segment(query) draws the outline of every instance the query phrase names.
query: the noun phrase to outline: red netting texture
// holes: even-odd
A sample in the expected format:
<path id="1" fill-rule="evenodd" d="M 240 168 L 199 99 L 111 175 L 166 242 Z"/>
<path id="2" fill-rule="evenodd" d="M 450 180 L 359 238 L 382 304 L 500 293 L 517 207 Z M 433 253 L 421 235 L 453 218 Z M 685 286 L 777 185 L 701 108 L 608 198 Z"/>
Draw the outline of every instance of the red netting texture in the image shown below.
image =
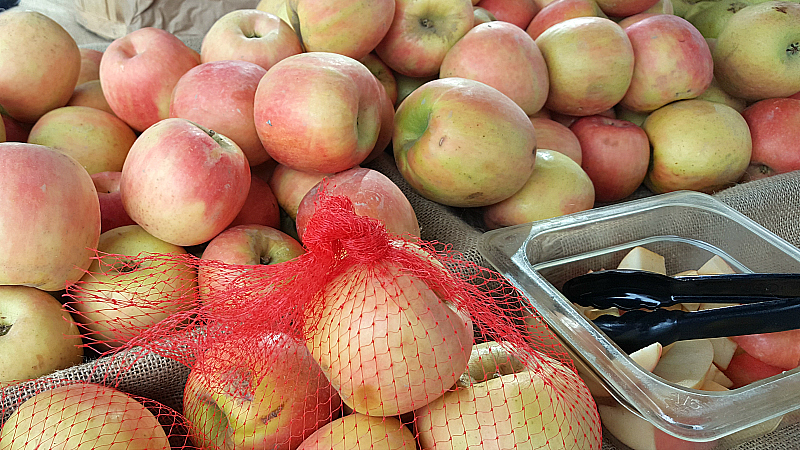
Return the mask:
<path id="1" fill-rule="evenodd" d="M 185 254 L 141 254 L 134 258 L 98 253 L 94 273 L 69 288 L 67 307 L 83 331 L 84 345 L 107 355 L 138 348 L 167 357 L 190 368 L 181 410 L 162 414 L 172 418 L 166 434 L 179 438 L 175 448 L 262 449 L 330 448 L 343 449 L 601 449 L 601 428 L 594 401 L 563 348 L 525 304 L 522 295 L 498 274 L 466 261 L 447 246 L 388 233 L 380 221 L 355 215 L 351 202 L 343 197 L 321 195 L 303 237 L 304 254 L 280 264 L 234 265 Z M 38 448 L 10 445 L 0 438 L 0 448 Z M 127 448 L 163 448 L 132 443 Z M 15 427 L 27 428 L 31 422 L 16 421 Z"/>

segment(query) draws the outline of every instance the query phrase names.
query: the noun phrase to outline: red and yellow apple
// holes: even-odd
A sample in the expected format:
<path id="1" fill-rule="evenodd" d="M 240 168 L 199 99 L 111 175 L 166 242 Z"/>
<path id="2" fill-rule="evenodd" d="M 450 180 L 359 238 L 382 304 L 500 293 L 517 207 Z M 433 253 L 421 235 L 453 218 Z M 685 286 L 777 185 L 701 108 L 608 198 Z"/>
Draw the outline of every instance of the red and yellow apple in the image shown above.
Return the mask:
<path id="1" fill-rule="evenodd" d="M 800 108 L 800 99 L 788 98 L 775 98 L 758 101 L 752 104 L 741 112 L 749 127 L 753 143 L 751 160 L 745 176 L 745 180 L 753 180 L 800 169 Z"/>
<path id="2" fill-rule="evenodd" d="M 488 11 L 494 16 L 496 21 L 501 21 L 512 24 L 524 31 L 531 21 L 541 10 L 534 0 L 479 0 L 475 5 Z"/>
<path id="3" fill-rule="evenodd" d="M 534 127 L 525 112 L 505 94 L 481 82 L 460 78 L 444 78 L 429 82 L 412 92 L 396 110 L 393 140 L 394 157 L 400 172 L 412 187 L 424 197 L 449 206 L 474 207 L 496 203 L 510 197 L 524 185 L 534 168 L 536 157 L 536 144 Z"/>
<path id="4" fill-rule="evenodd" d="M 108 171 L 91 174 L 91 177 L 96 189 L 100 205 L 101 221 L 101 233 L 117 227 L 128 225 L 134 225 L 135 223 L 126 212 L 123 205 L 120 192 L 121 171 Z"/>
<path id="5" fill-rule="evenodd" d="M 582 161 L 582 151 L 580 142 L 571 129 L 549 118 L 531 118 L 530 120 L 534 127 L 537 145 L 537 149 L 557 151 L 568 156 L 580 165 Z"/>
<path id="6" fill-rule="evenodd" d="M 76 83 L 76 87 L 86 82 L 94 80 L 99 80 L 99 67 L 103 52 L 99 50 L 87 48 L 79 48 L 81 59 L 81 65 L 78 79 Z"/>
<path id="7" fill-rule="evenodd" d="M 237 9 L 227 13 L 215 21 L 203 37 L 201 44 L 200 53 L 202 63 L 227 60 L 244 61 L 255 64 L 267 70 L 279 61 L 289 56 L 301 53 L 303 48 L 297 35 L 290 25 L 275 14 L 256 9 Z"/>
<path id="8" fill-rule="evenodd" d="M 0 285 L 25 285 L 48 291 L 56 291 L 81 278 L 88 267 L 99 239 L 101 223 L 99 201 L 91 176 L 74 158 L 45 146 L 23 143 L 7 142 L 0 144 L 0 237 Z"/>
<path id="9" fill-rule="evenodd" d="M 101 110 L 113 115 L 116 117 L 108 102 L 105 98 L 100 80 L 98 79 L 85 82 L 76 87 L 66 106 L 85 106 Z"/>
<path id="10" fill-rule="evenodd" d="M 358 450 L 363 449 L 406 450 L 417 448 L 415 438 L 408 426 L 395 417 L 379 417 L 369 416 L 357 413 L 353 413 L 328 423 L 321 427 L 304 441 L 296 450 L 315 450 L 323 448 L 333 450 Z"/>
<path id="11" fill-rule="evenodd" d="M 498 21 L 475 26 L 470 30 L 448 50 L 441 64 L 439 74 L 439 78 L 456 77 L 465 78 L 482 82 L 497 89 L 518 104 L 527 115 L 534 114 L 544 106 L 549 90 L 548 69 L 542 54 L 534 40 L 519 27 L 506 22 Z"/>
<path id="12" fill-rule="evenodd" d="M 169 117 L 169 107 L 173 89 L 182 75 L 200 63 L 200 55 L 176 36 L 166 31 L 152 27 L 145 27 L 133 31 L 111 42 L 105 51 L 100 65 L 100 79 L 107 102 L 116 115 L 130 125 L 134 130 L 141 132 L 157 122 Z"/>
<path id="13" fill-rule="evenodd" d="M 33 123 L 50 110 L 66 105 L 77 83 L 81 68 L 81 56 L 79 48 L 75 40 L 58 22 L 39 12 L 18 8 L 13 8 L 0 13 L 0 103 L 8 115 L 21 122 Z"/>
<path id="14" fill-rule="evenodd" d="M 189 120 L 223 135 L 235 142 L 246 156 L 251 167 L 265 162 L 269 157 L 257 134 L 254 119 L 254 102 L 257 88 L 266 71 L 263 67 L 251 62 L 236 60 L 220 60 L 203 63 L 192 68 L 182 75 L 175 85 L 169 106 L 169 116 Z"/>
<path id="15" fill-rule="evenodd" d="M 155 237 L 176 245 L 189 246 L 207 242 L 228 226 L 240 212 L 248 195 L 251 178 L 248 160 L 240 148 L 227 137 L 184 119 L 168 118 L 157 123 L 142 133 L 131 148 L 123 166 L 120 190 L 124 207 L 131 218 Z"/>
<path id="16" fill-rule="evenodd" d="M 557 0 L 548 4 L 540 11 L 535 15 L 526 28 L 526 32 L 535 39 L 548 28 L 553 25 L 564 21 L 568 19 L 579 17 L 606 17 L 594 0 Z"/>
<path id="17" fill-rule="evenodd" d="M 363 64 L 352 58 L 339 54 L 320 52 L 307 52 L 286 58 L 275 65 L 261 78 L 255 94 L 254 117 L 257 133 L 268 154 L 281 164 L 297 170 L 324 173 L 332 173 L 352 168 L 362 162 L 374 149 L 381 127 L 381 89 L 379 81 Z"/>
<path id="18" fill-rule="evenodd" d="M 292 220 L 296 219 L 298 209 L 301 202 L 307 193 L 315 186 L 327 176 L 332 174 L 324 174 L 299 171 L 283 165 L 278 164 L 269 180 L 269 184 L 280 206 Z"/>

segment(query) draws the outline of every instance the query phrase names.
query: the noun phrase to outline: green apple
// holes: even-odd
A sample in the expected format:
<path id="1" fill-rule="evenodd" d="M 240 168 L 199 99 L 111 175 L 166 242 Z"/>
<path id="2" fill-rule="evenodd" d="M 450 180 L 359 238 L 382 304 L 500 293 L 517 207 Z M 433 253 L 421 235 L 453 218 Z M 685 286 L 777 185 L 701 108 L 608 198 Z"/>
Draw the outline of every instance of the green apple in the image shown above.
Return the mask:
<path id="1" fill-rule="evenodd" d="M 448 449 L 481 448 L 503 449 L 520 448 L 601 448 L 601 434 L 599 417 L 594 403 L 586 386 L 576 373 L 559 362 L 542 354 L 531 355 L 520 361 L 514 361 L 520 354 L 509 350 L 508 344 L 494 344 L 481 348 L 475 348 L 470 359 L 470 375 L 487 375 L 459 385 L 415 412 L 416 423 L 421 447 L 427 449 Z"/>
<path id="2" fill-rule="evenodd" d="M 123 448 L 127 450 L 170 450 L 170 445 L 165 432 L 155 415 L 141 403 L 126 393 L 110 387 L 78 382 L 64 385 L 40 392 L 23 402 L 6 421 L 0 431 L 0 448 L 11 450 L 40 449 L 110 450 Z"/>
<path id="3" fill-rule="evenodd" d="M 33 379 L 83 362 L 83 347 L 78 328 L 69 313 L 63 310 L 61 304 L 51 294 L 31 287 L 19 286 L 0 286 L 0 388 L 12 382 Z"/>
<path id="4" fill-rule="evenodd" d="M 647 134 L 651 144 L 651 162 L 644 183 L 652 192 L 661 193 L 683 189 L 712 192 L 734 185 L 743 175 L 749 164 L 752 151 L 751 135 L 747 123 L 740 113 L 729 106 L 704 100 L 692 99 L 670 103 L 652 112 L 645 121 L 642 127 Z"/>
<path id="5" fill-rule="evenodd" d="M 197 275 L 189 260 L 181 261 L 176 258 L 187 253 L 183 248 L 155 238 L 138 225 L 129 225 L 112 229 L 101 234 L 97 248 L 100 255 L 93 260 L 86 274 L 69 292 L 75 299 L 67 304 L 75 310 L 76 318 L 88 332 L 91 339 L 97 340 L 98 348 L 116 347 L 124 344 L 158 322 L 177 312 L 192 307 Z M 175 260 L 158 257 L 162 254 L 176 256 Z"/>
<path id="6" fill-rule="evenodd" d="M 337 416 L 341 406 L 340 398 L 302 343 L 284 334 L 272 334 L 257 338 L 243 345 L 234 340 L 221 340 L 211 346 L 189 373 L 184 394 L 184 413 L 191 426 L 191 432 L 194 443 L 204 449 L 221 448 L 233 448 L 245 450 L 287 450 L 296 448 L 304 439 Z"/>
<path id="7" fill-rule="evenodd" d="M 769 1 L 748 6 L 732 16 L 717 37 L 717 41 L 712 53 L 714 62 L 714 73 L 721 87 L 731 95 L 752 102 L 767 98 L 787 97 L 800 91 L 800 3 L 783 1 Z"/>

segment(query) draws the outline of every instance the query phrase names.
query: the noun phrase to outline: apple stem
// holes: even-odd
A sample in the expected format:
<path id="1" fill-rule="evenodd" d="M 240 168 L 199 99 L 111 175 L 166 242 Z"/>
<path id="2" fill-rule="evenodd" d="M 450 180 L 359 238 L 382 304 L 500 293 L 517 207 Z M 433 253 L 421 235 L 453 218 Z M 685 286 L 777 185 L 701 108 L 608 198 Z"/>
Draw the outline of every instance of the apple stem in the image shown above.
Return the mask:
<path id="1" fill-rule="evenodd" d="M 13 325 L 0 325 L 0 336 L 5 336 L 10 330 L 12 326 Z"/>
<path id="2" fill-rule="evenodd" d="M 795 42 L 791 44 L 790 44 L 787 49 L 786 51 L 789 56 L 793 56 L 799 53 L 800 53 L 800 42 Z"/>

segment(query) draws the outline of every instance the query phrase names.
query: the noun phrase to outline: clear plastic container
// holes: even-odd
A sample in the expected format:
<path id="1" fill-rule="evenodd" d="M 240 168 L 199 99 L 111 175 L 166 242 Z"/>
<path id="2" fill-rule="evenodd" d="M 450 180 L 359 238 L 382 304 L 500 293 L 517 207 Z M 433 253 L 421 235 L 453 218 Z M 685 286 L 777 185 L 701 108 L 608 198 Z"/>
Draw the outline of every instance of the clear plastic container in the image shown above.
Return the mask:
<path id="1" fill-rule="evenodd" d="M 665 256 L 668 274 L 697 268 L 714 255 L 719 255 L 739 272 L 800 273 L 800 250 L 750 219 L 707 194 L 679 191 L 597 208 L 574 214 L 486 232 L 479 244 L 481 254 L 528 297 L 531 305 L 567 346 L 587 384 L 597 393 L 597 385 L 606 391 L 594 397 L 601 406 L 612 399 L 665 433 L 682 441 L 713 444 L 686 448 L 729 448 L 760 434 L 800 423 L 800 368 L 729 391 L 704 391 L 686 388 L 669 382 L 641 368 L 579 312 L 558 290 L 565 281 L 589 271 L 615 267 L 626 253 L 635 246 L 642 246 Z"/>

